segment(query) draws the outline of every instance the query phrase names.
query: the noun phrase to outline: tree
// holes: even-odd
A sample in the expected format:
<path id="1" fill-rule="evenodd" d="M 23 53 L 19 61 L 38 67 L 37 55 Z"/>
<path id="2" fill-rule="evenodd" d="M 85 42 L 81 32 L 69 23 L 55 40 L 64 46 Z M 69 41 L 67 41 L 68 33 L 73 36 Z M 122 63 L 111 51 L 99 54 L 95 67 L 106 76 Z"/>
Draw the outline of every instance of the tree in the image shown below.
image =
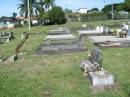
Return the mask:
<path id="1" fill-rule="evenodd" d="M 61 7 L 57 6 L 56 6 L 52 8 L 48 13 L 49 20 L 51 24 L 62 24 L 66 22 L 66 17 L 64 12 Z"/>
<path id="2" fill-rule="evenodd" d="M 21 5 L 20 3 L 18 7 L 19 11 L 19 12 L 21 16 L 25 16 L 27 19 L 28 13 L 28 0 L 19 0 L 21 1 Z M 29 0 L 30 9 L 29 7 L 30 12 L 30 16 L 33 16 L 34 14 L 38 15 L 38 10 L 42 9 L 41 8 L 37 2 L 34 1 L 36 0 Z"/>
<path id="3" fill-rule="evenodd" d="M 125 3 L 114 3 L 113 6 L 113 10 L 114 12 L 118 12 L 121 11 L 126 10 L 126 8 L 124 4 Z M 103 12 L 108 14 L 109 13 L 112 11 L 112 4 L 108 4 L 110 5 L 106 5 L 102 10 Z"/>
<path id="4" fill-rule="evenodd" d="M 91 10 L 91 11 L 95 11 L 99 12 L 99 9 L 98 8 L 94 8 L 92 9 Z"/>
<path id="5" fill-rule="evenodd" d="M 55 0 L 40 0 L 39 4 L 40 4 L 43 9 L 45 8 L 48 12 L 48 10 L 50 7 L 54 7 L 55 5 Z"/>
<path id="6" fill-rule="evenodd" d="M 130 11 L 130 0 L 125 0 L 124 5 L 125 3 L 126 9 L 129 13 Z"/>
<path id="7" fill-rule="evenodd" d="M 18 13 L 14 12 L 12 14 L 12 18 L 16 18 L 17 14 Z"/>

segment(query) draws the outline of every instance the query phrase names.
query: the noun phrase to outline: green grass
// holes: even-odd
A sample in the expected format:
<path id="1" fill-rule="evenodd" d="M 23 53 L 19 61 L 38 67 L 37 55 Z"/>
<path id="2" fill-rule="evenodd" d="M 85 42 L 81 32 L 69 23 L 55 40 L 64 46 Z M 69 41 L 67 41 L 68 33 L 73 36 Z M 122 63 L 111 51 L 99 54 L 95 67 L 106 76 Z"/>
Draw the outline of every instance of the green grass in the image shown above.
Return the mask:
<path id="1" fill-rule="evenodd" d="M 19 56 L 18 60 L 14 63 L 0 63 L 0 97 L 44 97 L 43 95 L 46 90 L 47 90 L 51 91 L 52 95 L 52 97 L 129 97 L 130 89 L 130 56 L 130 48 L 108 49 L 102 49 L 103 53 L 103 67 L 106 69 L 115 76 L 116 86 L 117 84 L 117 90 L 107 91 L 103 92 L 93 93 L 91 89 L 91 85 L 89 80 L 84 78 L 83 73 L 79 67 L 80 61 L 87 58 L 87 52 L 75 53 L 60 54 L 52 55 L 37 56 L 35 55 L 35 51 L 40 44 L 42 43 L 44 38 L 46 34 L 42 35 L 31 35 L 24 45 L 21 50 L 22 54 L 20 55 Z M 24 31 L 27 31 L 27 28 L 17 28 L 11 30 L 15 32 L 16 39 L 11 42 L 12 43 L 7 43 L 0 45 L 0 49 L 2 56 L 7 57 L 11 56 L 14 52 L 14 47 L 15 49 L 16 45 L 20 40 L 20 33 Z M 41 26 L 33 27 L 31 32 L 46 32 L 52 29 L 60 27 L 66 25 L 57 25 L 53 26 Z M 92 43 L 87 39 L 84 39 L 86 47 L 90 49 L 94 47 Z M 77 27 L 81 26 L 81 23 L 75 23 L 70 25 L 73 27 L 77 26 Z M 101 22 L 96 22 L 97 25 Z"/>

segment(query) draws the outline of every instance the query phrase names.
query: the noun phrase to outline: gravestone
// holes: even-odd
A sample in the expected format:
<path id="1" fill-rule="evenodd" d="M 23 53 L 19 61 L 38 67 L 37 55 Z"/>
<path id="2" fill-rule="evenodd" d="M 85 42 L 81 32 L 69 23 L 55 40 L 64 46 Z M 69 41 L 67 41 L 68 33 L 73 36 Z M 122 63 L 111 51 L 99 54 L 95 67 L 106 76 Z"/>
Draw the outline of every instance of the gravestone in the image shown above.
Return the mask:
<path id="1" fill-rule="evenodd" d="M 102 58 L 102 53 L 99 49 L 95 49 L 93 50 L 92 50 L 90 55 L 87 60 L 82 61 L 81 64 L 81 69 L 82 67 L 85 71 L 85 73 L 97 71 L 98 70 L 99 72 L 101 68 Z"/>
<path id="2" fill-rule="evenodd" d="M 113 75 L 108 73 L 108 71 L 107 71 L 102 68 L 100 71 L 93 72 L 89 72 L 88 75 L 93 87 L 96 88 L 104 88 L 106 86 L 113 86 L 114 84 L 114 76 Z"/>
<path id="3" fill-rule="evenodd" d="M 130 30 L 129 28 L 127 35 L 128 36 L 130 36 Z"/>
<path id="4" fill-rule="evenodd" d="M 9 57 L 7 61 L 13 63 L 11 62 L 15 62 L 17 59 L 17 54 L 12 55 L 10 58 Z"/>
<path id="5" fill-rule="evenodd" d="M 85 28 L 87 27 L 86 24 L 83 24 L 82 27 Z"/>
<path id="6" fill-rule="evenodd" d="M 108 71 L 106 71 L 106 70 L 102 68 L 102 54 L 101 50 L 97 49 L 93 49 L 95 50 L 92 50 L 90 56 L 87 58 L 89 59 L 81 62 L 81 67 L 84 71 L 85 76 L 88 75 L 88 77 L 90 80 L 92 84 L 92 87 L 95 89 L 102 88 L 100 89 L 105 89 L 106 85 L 107 87 L 112 86 L 114 85 L 114 76 L 108 73 Z"/>
<path id="7" fill-rule="evenodd" d="M 1 56 L 0 57 L 0 63 L 4 61 L 3 60 Z"/>

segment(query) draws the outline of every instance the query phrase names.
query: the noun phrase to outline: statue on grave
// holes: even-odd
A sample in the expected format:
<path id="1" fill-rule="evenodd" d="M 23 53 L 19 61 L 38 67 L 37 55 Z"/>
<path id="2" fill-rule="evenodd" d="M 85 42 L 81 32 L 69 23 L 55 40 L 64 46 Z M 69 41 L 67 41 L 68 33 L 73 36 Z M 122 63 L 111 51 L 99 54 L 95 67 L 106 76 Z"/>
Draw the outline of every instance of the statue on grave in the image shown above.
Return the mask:
<path id="1" fill-rule="evenodd" d="M 97 49 L 95 49 L 91 51 L 90 55 L 87 60 L 82 61 L 81 63 L 81 67 L 84 71 L 84 73 L 93 72 L 97 71 L 101 71 L 102 63 L 102 54 L 101 50 Z"/>

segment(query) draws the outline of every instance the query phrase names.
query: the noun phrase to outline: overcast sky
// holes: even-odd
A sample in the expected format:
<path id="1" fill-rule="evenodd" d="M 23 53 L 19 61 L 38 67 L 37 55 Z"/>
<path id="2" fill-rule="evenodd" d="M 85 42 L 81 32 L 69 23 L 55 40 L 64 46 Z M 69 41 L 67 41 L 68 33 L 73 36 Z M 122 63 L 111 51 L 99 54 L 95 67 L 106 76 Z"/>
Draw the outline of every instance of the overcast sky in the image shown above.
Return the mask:
<path id="1" fill-rule="evenodd" d="M 95 7 L 99 8 L 101 10 L 103 8 L 104 4 L 104 0 L 54 0 L 56 1 L 56 5 L 63 7 L 63 9 L 68 8 L 74 11 L 80 8 L 86 8 L 91 9 Z M 18 8 L 18 4 L 20 4 L 20 0 L 0 0 L 0 16 L 11 16 L 11 13 L 16 12 L 18 13 L 17 6 Z M 114 3 L 124 2 L 124 0 L 105 0 L 105 4 L 109 4 L 113 2 Z"/>

